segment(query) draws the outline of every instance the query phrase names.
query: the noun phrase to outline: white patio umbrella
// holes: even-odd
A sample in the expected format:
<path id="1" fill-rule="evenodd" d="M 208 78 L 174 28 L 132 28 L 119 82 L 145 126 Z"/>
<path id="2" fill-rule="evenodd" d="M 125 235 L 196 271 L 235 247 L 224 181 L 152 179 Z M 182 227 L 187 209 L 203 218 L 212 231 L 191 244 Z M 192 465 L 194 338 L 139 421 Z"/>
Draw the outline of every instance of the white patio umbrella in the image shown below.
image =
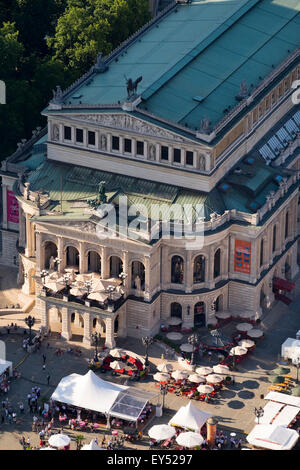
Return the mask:
<path id="1" fill-rule="evenodd" d="M 191 374 L 188 378 L 189 383 L 190 382 L 197 383 L 204 383 L 206 382 L 206 378 L 205 377 L 200 375 L 196 373 L 197 374 L 193 373 L 195 374 Z"/>
<path id="2" fill-rule="evenodd" d="M 224 374 L 224 375 L 228 374 L 230 370 L 228 366 L 220 364 L 213 366 L 213 372 L 217 374 Z"/>
<path id="3" fill-rule="evenodd" d="M 70 442 L 70 438 L 68 435 L 58 433 L 60 434 L 55 434 L 50 437 L 48 441 L 48 442 L 50 445 L 51 446 L 59 448 L 67 446 Z"/>
<path id="4" fill-rule="evenodd" d="M 54 450 L 58 450 L 56 448 L 50 447 L 42 447 L 38 450 L 49 450 L 53 451 Z"/>
<path id="5" fill-rule="evenodd" d="M 70 294 L 77 297 L 81 297 L 82 296 L 86 293 L 87 293 L 87 289 L 86 289 L 83 287 L 82 287 L 75 286 L 70 289 Z"/>
<path id="6" fill-rule="evenodd" d="M 214 390 L 215 389 L 211 386 L 207 384 L 202 384 L 204 385 L 200 385 L 197 387 L 197 391 L 202 394 L 208 394 L 213 392 Z"/>
<path id="7" fill-rule="evenodd" d="M 253 329 L 249 331 L 248 330 L 247 335 L 250 336 L 252 338 L 258 338 L 263 336 L 263 331 L 258 329 Z"/>
<path id="8" fill-rule="evenodd" d="M 182 339 L 183 337 L 184 336 L 180 333 L 174 332 L 169 332 L 171 333 L 167 333 L 166 337 L 171 340 L 177 341 Z"/>
<path id="9" fill-rule="evenodd" d="M 95 441 L 95 439 L 94 439 L 88 444 L 84 445 L 81 449 L 82 450 L 106 450 L 102 448 L 98 446 L 98 445 Z"/>
<path id="10" fill-rule="evenodd" d="M 211 367 L 203 366 L 201 367 L 200 367 L 196 369 L 196 373 L 200 375 L 206 376 L 212 373 L 213 373 L 213 369 Z"/>
<path id="11" fill-rule="evenodd" d="M 185 343 L 180 346 L 180 350 L 184 351 L 185 352 L 192 352 L 193 350 L 193 345 L 188 343 Z"/>
<path id="12" fill-rule="evenodd" d="M 244 339 L 240 341 L 239 341 L 238 345 L 241 347 L 246 348 L 250 348 L 255 345 L 255 342 L 252 340 L 248 339 Z"/>
<path id="13" fill-rule="evenodd" d="M 168 439 L 173 437 L 176 433 L 176 431 L 174 427 L 164 424 L 160 425 L 156 425 L 152 426 L 148 432 L 149 437 L 152 439 L 158 440 L 159 441 Z"/>
<path id="14" fill-rule="evenodd" d="M 91 280 L 91 275 L 89 274 L 78 274 L 78 276 L 77 274 L 75 278 L 77 282 L 78 281 L 84 282 L 88 280 Z"/>
<path id="15" fill-rule="evenodd" d="M 166 319 L 165 323 L 168 323 L 166 324 L 176 326 L 182 323 L 182 320 L 178 317 L 170 317 Z"/>
<path id="16" fill-rule="evenodd" d="M 119 348 L 115 348 L 111 350 L 110 349 L 109 355 L 116 358 L 121 358 L 121 357 L 126 355 L 127 354 L 126 351 Z"/>
<path id="17" fill-rule="evenodd" d="M 232 315 L 228 312 L 218 312 L 214 315 L 219 319 L 227 319 L 231 317 Z"/>
<path id="18" fill-rule="evenodd" d="M 158 364 L 157 368 L 160 372 L 164 372 L 167 373 L 172 371 L 173 369 L 173 365 L 170 363 L 162 363 Z"/>
<path id="19" fill-rule="evenodd" d="M 241 346 L 237 346 L 232 348 L 231 347 L 230 354 L 230 355 L 239 356 L 241 356 L 247 354 L 248 351 L 247 348 L 239 347 Z"/>
<path id="20" fill-rule="evenodd" d="M 124 368 L 124 363 L 123 363 L 119 361 L 114 361 L 110 363 L 110 367 L 115 370 L 119 370 Z"/>
<path id="21" fill-rule="evenodd" d="M 156 381 L 161 382 L 165 382 L 169 380 L 170 378 L 169 374 L 160 372 L 161 373 L 157 373 L 153 375 L 153 379 Z"/>
<path id="22" fill-rule="evenodd" d="M 254 318 L 254 314 L 251 312 L 242 312 L 238 314 L 239 318 L 246 319 L 250 319 Z"/>
<path id="23" fill-rule="evenodd" d="M 93 292 L 88 295 L 88 299 L 93 300 L 95 300 L 99 302 L 104 302 L 107 298 L 107 294 L 99 292 Z"/>
<path id="24" fill-rule="evenodd" d="M 247 332 L 252 329 L 253 329 L 253 325 L 249 323 L 239 323 L 236 327 L 236 328 L 238 331 Z"/>
<path id="25" fill-rule="evenodd" d="M 183 380 L 188 378 L 189 374 L 187 371 L 181 370 L 176 370 L 171 374 L 174 379 L 177 380 Z"/>
<path id="26" fill-rule="evenodd" d="M 215 374 L 211 374 L 206 377 L 207 384 L 216 384 L 222 382 L 224 380 L 222 376 L 220 375 Z"/>
<path id="27" fill-rule="evenodd" d="M 198 433 L 192 432 L 182 432 L 177 436 L 176 441 L 179 445 L 190 448 L 202 445 L 202 444 L 204 440 L 202 436 Z"/>

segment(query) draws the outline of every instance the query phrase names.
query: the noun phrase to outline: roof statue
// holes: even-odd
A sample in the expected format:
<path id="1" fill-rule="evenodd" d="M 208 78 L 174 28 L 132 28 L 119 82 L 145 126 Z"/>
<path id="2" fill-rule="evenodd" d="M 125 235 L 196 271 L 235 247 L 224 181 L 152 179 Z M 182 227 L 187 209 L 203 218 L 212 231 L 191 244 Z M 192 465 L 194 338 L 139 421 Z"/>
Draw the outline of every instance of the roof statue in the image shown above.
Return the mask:
<path id="1" fill-rule="evenodd" d="M 108 68 L 108 67 L 105 62 L 105 61 L 102 57 L 102 52 L 99 52 L 97 56 L 97 59 L 95 64 L 92 68 L 92 71 L 95 72 L 101 73 L 105 72 Z"/>
<path id="2" fill-rule="evenodd" d="M 127 98 L 129 99 L 136 94 L 138 83 L 141 82 L 143 77 L 142 76 L 138 77 L 134 82 L 131 78 L 127 79 L 126 75 L 125 77 L 127 89 L 127 94 L 128 94 Z"/>
<path id="3" fill-rule="evenodd" d="M 247 85 L 245 80 L 242 80 L 241 85 L 240 83 L 240 88 L 239 93 L 236 97 L 237 100 L 242 100 L 249 96 L 249 86 Z"/>
<path id="4" fill-rule="evenodd" d="M 56 87 L 56 90 L 52 90 L 53 96 L 51 103 L 58 104 L 62 103 L 62 99 L 63 93 L 61 88 L 58 84 Z"/>
<path id="5" fill-rule="evenodd" d="M 200 132 L 204 134 L 209 134 L 211 131 L 211 123 L 208 117 L 207 116 L 203 119 L 201 119 L 200 124 Z"/>
<path id="6" fill-rule="evenodd" d="M 89 200 L 87 201 L 90 206 L 94 209 L 96 209 L 102 204 L 106 204 L 107 202 L 107 197 L 105 193 L 105 181 L 101 181 L 98 186 L 98 194 L 96 198 L 91 200 Z"/>

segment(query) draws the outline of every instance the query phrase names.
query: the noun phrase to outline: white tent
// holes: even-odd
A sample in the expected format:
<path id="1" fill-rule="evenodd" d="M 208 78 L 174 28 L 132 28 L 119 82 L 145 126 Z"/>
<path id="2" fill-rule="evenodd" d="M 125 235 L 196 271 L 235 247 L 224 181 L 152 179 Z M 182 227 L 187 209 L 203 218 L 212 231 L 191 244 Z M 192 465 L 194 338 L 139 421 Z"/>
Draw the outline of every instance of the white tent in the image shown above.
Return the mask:
<path id="1" fill-rule="evenodd" d="M 278 426 L 288 426 L 300 412 L 300 409 L 294 406 L 286 405 L 281 409 L 281 411 L 280 412 L 273 421 L 272 424 Z"/>
<path id="2" fill-rule="evenodd" d="M 278 392 L 270 392 L 266 395 L 265 399 L 268 400 L 288 405 L 294 406 L 300 408 L 300 397 L 293 396 Z"/>
<path id="3" fill-rule="evenodd" d="M 12 376 L 12 362 L 1 359 L 0 360 L 0 375 L 2 375 L 5 371 L 5 370 L 9 369 L 9 376 Z"/>
<path id="4" fill-rule="evenodd" d="M 90 443 L 85 445 L 80 449 L 83 450 L 106 450 L 104 449 L 99 447 L 95 440 L 93 438 Z"/>
<path id="5" fill-rule="evenodd" d="M 125 386 L 108 382 L 100 378 L 93 372 L 91 370 L 83 376 L 75 373 L 63 378 L 58 385 L 51 398 L 51 400 L 98 412 L 130 421 L 136 421 L 140 415 L 148 401 L 155 396 L 155 394 Z"/>
<path id="6" fill-rule="evenodd" d="M 293 448 L 298 440 L 299 436 L 298 432 L 287 428 L 282 426 L 277 426 L 260 424 L 255 426 L 246 439 L 252 445 L 262 448 L 273 450 L 289 450 Z"/>
<path id="7" fill-rule="evenodd" d="M 278 413 L 285 405 L 281 403 L 270 401 L 265 405 L 264 409 L 263 407 L 264 412 L 263 416 L 259 418 L 259 419 L 255 417 L 255 422 L 261 424 L 271 424 L 272 421 Z"/>
<path id="8" fill-rule="evenodd" d="M 180 408 L 177 412 L 171 419 L 168 424 L 170 425 L 177 426 L 196 431 L 199 431 L 211 415 L 211 414 L 200 410 L 194 406 L 190 401 L 189 404 Z"/>
<path id="9" fill-rule="evenodd" d="M 298 354 L 300 355 L 300 340 L 295 339 L 291 338 L 287 338 L 285 342 L 282 344 L 281 349 L 281 356 L 284 358 L 292 358 L 293 355 Z"/>

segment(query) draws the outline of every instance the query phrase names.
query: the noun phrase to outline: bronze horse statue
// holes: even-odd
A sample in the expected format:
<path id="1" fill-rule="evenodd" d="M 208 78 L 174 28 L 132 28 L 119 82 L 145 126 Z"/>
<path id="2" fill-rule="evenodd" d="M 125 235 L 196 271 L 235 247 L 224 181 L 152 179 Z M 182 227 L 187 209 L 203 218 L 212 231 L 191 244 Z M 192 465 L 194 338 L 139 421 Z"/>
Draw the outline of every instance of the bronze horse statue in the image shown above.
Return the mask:
<path id="1" fill-rule="evenodd" d="M 125 78 L 127 87 L 127 91 L 128 97 L 129 98 L 135 94 L 137 90 L 138 83 L 141 82 L 142 78 L 142 76 L 138 77 L 134 82 L 131 78 L 127 79 L 126 75 Z"/>

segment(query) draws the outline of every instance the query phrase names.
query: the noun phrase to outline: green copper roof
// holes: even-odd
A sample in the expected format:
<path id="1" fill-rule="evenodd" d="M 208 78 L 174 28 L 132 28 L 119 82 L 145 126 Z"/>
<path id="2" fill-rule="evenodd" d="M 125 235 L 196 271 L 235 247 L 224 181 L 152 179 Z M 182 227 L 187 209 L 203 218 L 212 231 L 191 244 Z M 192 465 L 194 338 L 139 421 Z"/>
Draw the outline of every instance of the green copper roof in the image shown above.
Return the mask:
<path id="1" fill-rule="evenodd" d="M 222 1 L 208 0 L 196 1 L 186 4 L 178 4 L 165 15 L 120 51 L 110 62 L 107 72 L 96 74 L 67 96 L 65 102 L 73 104 L 116 104 L 125 100 L 127 95 L 125 77 L 135 79 L 140 76 L 144 77 L 138 86 L 138 92 L 142 97 L 142 102 L 139 106 L 161 117 L 193 129 L 199 129 L 201 119 L 207 116 L 213 125 L 223 118 L 225 113 L 236 105 L 241 82 L 245 79 L 250 91 L 254 88 L 280 64 L 299 44 L 300 8 L 300 0 L 228 0 Z"/>

